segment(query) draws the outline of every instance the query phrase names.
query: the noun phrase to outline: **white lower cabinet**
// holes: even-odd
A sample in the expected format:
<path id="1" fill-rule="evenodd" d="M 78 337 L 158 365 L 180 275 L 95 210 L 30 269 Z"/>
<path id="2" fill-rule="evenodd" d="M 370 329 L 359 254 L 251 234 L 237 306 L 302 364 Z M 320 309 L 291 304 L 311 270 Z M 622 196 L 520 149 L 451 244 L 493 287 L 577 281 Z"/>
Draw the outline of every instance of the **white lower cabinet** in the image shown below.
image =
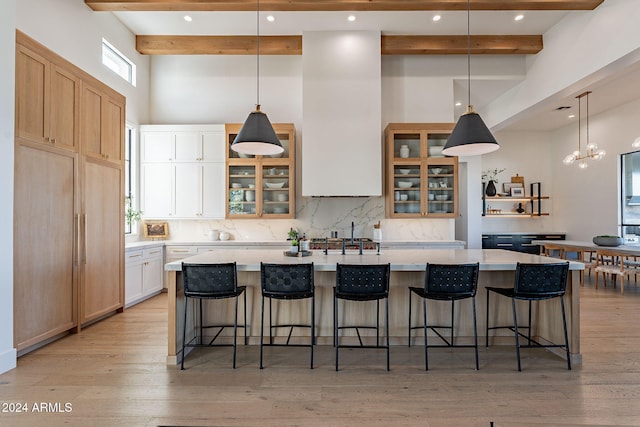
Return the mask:
<path id="1" fill-rule="evenodd" d="M 163 282 L 164 252 L 162 247 L 147 248 L 149 249 L 134 250 L 126 251 L 125 256 L 125 307 L 131 306 L 159 293 L 163 287 Z"/>

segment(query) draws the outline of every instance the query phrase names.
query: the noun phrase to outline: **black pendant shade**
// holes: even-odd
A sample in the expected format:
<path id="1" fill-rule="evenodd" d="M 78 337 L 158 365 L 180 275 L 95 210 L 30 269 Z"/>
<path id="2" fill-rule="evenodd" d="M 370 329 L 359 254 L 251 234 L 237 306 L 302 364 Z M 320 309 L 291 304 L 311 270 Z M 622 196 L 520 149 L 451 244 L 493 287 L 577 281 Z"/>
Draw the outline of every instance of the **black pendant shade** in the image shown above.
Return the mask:
<path id="1" fill-rule="evenodd" d="M 472 107 L 470 106 L 467 112 L 460 117 L 442 152 L 444 155 L 453 156 L 469 156 L 489 153 L 501 148 L 485 124 L 480 116 L 474 112 Z"/>
<path id="2" fill-rule="evenodd" d="M 258 104 L 256 110 L 250 113 L 236 137 L 232 143 L 231 149 L 240 153 L 252 155 L 276 155 L 282 153 L 284 150 L 266 114 L 261 111 Z"/>

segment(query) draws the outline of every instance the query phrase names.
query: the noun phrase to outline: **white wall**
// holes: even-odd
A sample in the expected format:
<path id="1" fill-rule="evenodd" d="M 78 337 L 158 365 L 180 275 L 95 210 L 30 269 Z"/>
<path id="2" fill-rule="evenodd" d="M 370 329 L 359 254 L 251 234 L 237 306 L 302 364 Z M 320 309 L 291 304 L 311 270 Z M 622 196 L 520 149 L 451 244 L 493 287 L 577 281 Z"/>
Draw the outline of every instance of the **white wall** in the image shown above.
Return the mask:
<path id="1" fill-rule="evenodd" d="M 3 261 L 0 265 L 0 327 L 0 373 L 10 370 L 16 366 L 16 353 L 13 342 L 13 235 L 14 153 L 15 60 L 15 10 L 17 0 L 8 0 L 3 3 L 3 10 L 0 16 L 0 56 L 3 60 L 0 66 L 0 161 L 2 165 L 0 169 L 0 194 L 3 194 L 3 209 L 0 209 L 0 233 L 3 237 L 0 241 L 0 257 Z"/>
<path id="2" fill-rule="evenodd" d="M 503 188 L 503 183 L 511 181 L 511 177 L 517 174 L 525 178 L 525 194 L 530 196 L 530 182 L 540 182 L 543 195 L 552 196 L 551 192 L 555 187 L 552 164 L 554 159 L 551 154 L 552 138 L 551 133 L 541 132 L 496 132 L 495 136 L 501 146 L 499 150 L 482 156 L 482 171 L 497 169 L 507 169 L 498 176 L 499 183 L 496 187 L 500 193 Z M 549 217 L 527 218 L 482 218 L 482 232 L 537 232 L 552 231 L 561 232 L 565 229 L 555 229 L 554 219 L 556 215 L 556 196 L 547 201 L 543 201 L 543 211 L 551 213 Z M 505 211 L 512 211 L 517 207 L 517 203 L 494 203 L 488 202 L 493 208 Z M 477 181 L 477 185 L 481 187 L 481 182 Z"/>
<path id="3" fill-rule="evenodd" d="M 576 124 L 562 128 L 551 135 L 550 161 L 552 165 L 554 180 L 554 228 L 568 231 L 570 239 L 590 241 L 593 236 L 602 234 L 617 235 L 619 219 L 618 209 L 619 155 L 633 151 L 631 144 L 640 134 L 640 124 L 637 119 L 640 108 L 640 100 L 634 101 L 589 118 L 590 141 L 595 143 L 607 152 L 605 158 L 599 161 L 590 161 L 587 169 L 581 170 L 575 165 L 567 166 L 562 163 L 562 159 L 568 154 L 577 149 L 578 139 L 578 129 Z M 597 97 L 596 91 L 590 97 Z"/>
<path id="4" fill-rule="evenodd" d="M 16 27 L 29 36 L 91 75 L 117 91 L 127 98 L 126 119 L 133 124 L 144 123 L 149 120 L 148 106 L 149 98 L 149 57 L 141 55 L 135 50 L 135 37 L 113 14 L 94 12 L 82 1 L 36 0 L 21 0 L 17 2 Z M 138 78 L 135 88 L 102 64 L 102 38 L 104 38 L 136 64 Z"/>

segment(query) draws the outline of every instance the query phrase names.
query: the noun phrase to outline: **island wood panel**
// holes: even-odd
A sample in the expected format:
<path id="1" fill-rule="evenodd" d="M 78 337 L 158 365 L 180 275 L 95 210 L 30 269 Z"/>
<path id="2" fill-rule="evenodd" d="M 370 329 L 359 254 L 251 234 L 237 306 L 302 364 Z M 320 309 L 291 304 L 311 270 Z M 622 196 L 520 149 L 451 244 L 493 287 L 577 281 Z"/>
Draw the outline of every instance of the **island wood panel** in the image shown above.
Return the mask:
<path id="1" fill-rule="evenodd" d="M 77 180 L 77 155 L 66 151 L 46 150 L 36 144 L 20 141 L 16 145 L 14 240 L 14 320 L 13 324 L 14 344 L 18 352 L 75 327 L 77 323 L 76 307 L 77 213 L 77 202 L 74 187 Z"/>
<path id="2" fill-rule="evenodd" d="M 423 285 L 424 273 L 417 271 L 391 271 L 389 306 L 390 340 L 393 345 L 407 345 L 409 285 Z M 330 345 L 333 341 L 333 287 L 335 283 L 335 272 L 325 271 L 315 271 L 316 299 L 316 335 L 318 345 Z M 167 364 L 177 363 L 180 357 L 184 319 L 184 296 L 181 289 L 181 272 L 169 271 L 169 344 Z M 533 304 L 533 317 L 535 325 L 531 335 L 553 342 L 564 342 L 559 300 Z M 571 352 L 573 363 L 581 363 L 579 316 L 579 270 L 571 270 L 565 300 Z M 258 272 L 238 271 L 238 285 L 247 285 L 247 319 L 250 344 L 259 344 L 261 307 L 261 295 Z M 514 271 L 485 271 L 480 271 L 476 302 L 478 337 L 484 343 L 486 319 L 486 286 L 513 287 Z M 340 300 L 339 305 L 341 325 L 366 324 L 375 325 L 376 303 L 349 302 Z M 310 316 L 309 300 L 280 302 L 273 300 L 274 314 L 279 306 L 273 323 L 308 323 Z M 470 300 L 456 301 L 455 321 L 457 342 L 471 343 L 473 338 L 472 306 Z M 512 325 L 512 307 L 510 299 L 493 294 L 491 298 L 490 325 Z M 209 303 L 211 308 L 205 318 L 205 322 L 228 322 L 233 320 L 233 299 L 204 302 L 206 308 Z M 450 302 L 428 301 L 429 324 L 450 325 Z M 512 345 L 514 339 L 512 331 L 504 330 L 490 331 L 490 343 L 498 345 Z M 422 302 L 414 295 L 412 325 L 417 327 L 422 318 Z M 187 342 L 194 336 L 197 320 L 192 304 L 187 321 Z M 358 342 L 355 330 L 340 331 L 341 342 L 354 344 Z M 308 328 L 295 328 L 292 340 L 303 344 L 308 338 Z M 522 326 L 527 320 L 527 302 L 518 301 L 518 311 Z M 375 331 L 360 329 L 364 343 L 374 344 L 375 340 Z M 423 344 L 422 330 L 415 330 L 413 334 L 412 344 Z M 221 334 L 219 339 L 225 342 L 232 342 L 232 327 Z M 285 339 L 290 330 L 284 328 L 275 330 L 274 334 Z M 268 310 L 265 314 L 265 336 L 268 336 Z M 242 323 L 242 299 L 240 299 L 238 321 Z M 381 325 L 384 325 L 384 304 L 380 313 Z M 238 329 L 239 343 L 243 333 L 243 329 Z M 437 337 L 430 330 L 429 337 Z"/>

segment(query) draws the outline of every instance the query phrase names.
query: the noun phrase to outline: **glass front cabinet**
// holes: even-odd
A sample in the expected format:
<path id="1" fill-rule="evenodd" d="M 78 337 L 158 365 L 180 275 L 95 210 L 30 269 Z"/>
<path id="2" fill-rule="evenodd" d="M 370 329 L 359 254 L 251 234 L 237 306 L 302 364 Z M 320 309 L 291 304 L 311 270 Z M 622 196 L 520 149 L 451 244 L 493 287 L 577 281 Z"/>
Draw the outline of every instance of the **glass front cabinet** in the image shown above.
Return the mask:
<path id="1" fill-rule="evenodd" d="M 386 180 L 386 217 L 391 218 L 455 218 L 458 214 L 458 157 L 442 156 L 442 150 L 455 124 L 441 123 L 432 124 L 424 123 L 390 123 L 385 130 Z"/>
<path id="2" fill-rule="evenodd" d="M 272 125 L 284 149 L 284 154 L 273 156 L 255 156 L 239 154 L 230 148 L 235 137 L 243 124 L 226 124 L 226 171 L 226 218 L 232 219 L 241 218 L 295 218 L 295 129 L 293 124 L 277 124 Z"/>

